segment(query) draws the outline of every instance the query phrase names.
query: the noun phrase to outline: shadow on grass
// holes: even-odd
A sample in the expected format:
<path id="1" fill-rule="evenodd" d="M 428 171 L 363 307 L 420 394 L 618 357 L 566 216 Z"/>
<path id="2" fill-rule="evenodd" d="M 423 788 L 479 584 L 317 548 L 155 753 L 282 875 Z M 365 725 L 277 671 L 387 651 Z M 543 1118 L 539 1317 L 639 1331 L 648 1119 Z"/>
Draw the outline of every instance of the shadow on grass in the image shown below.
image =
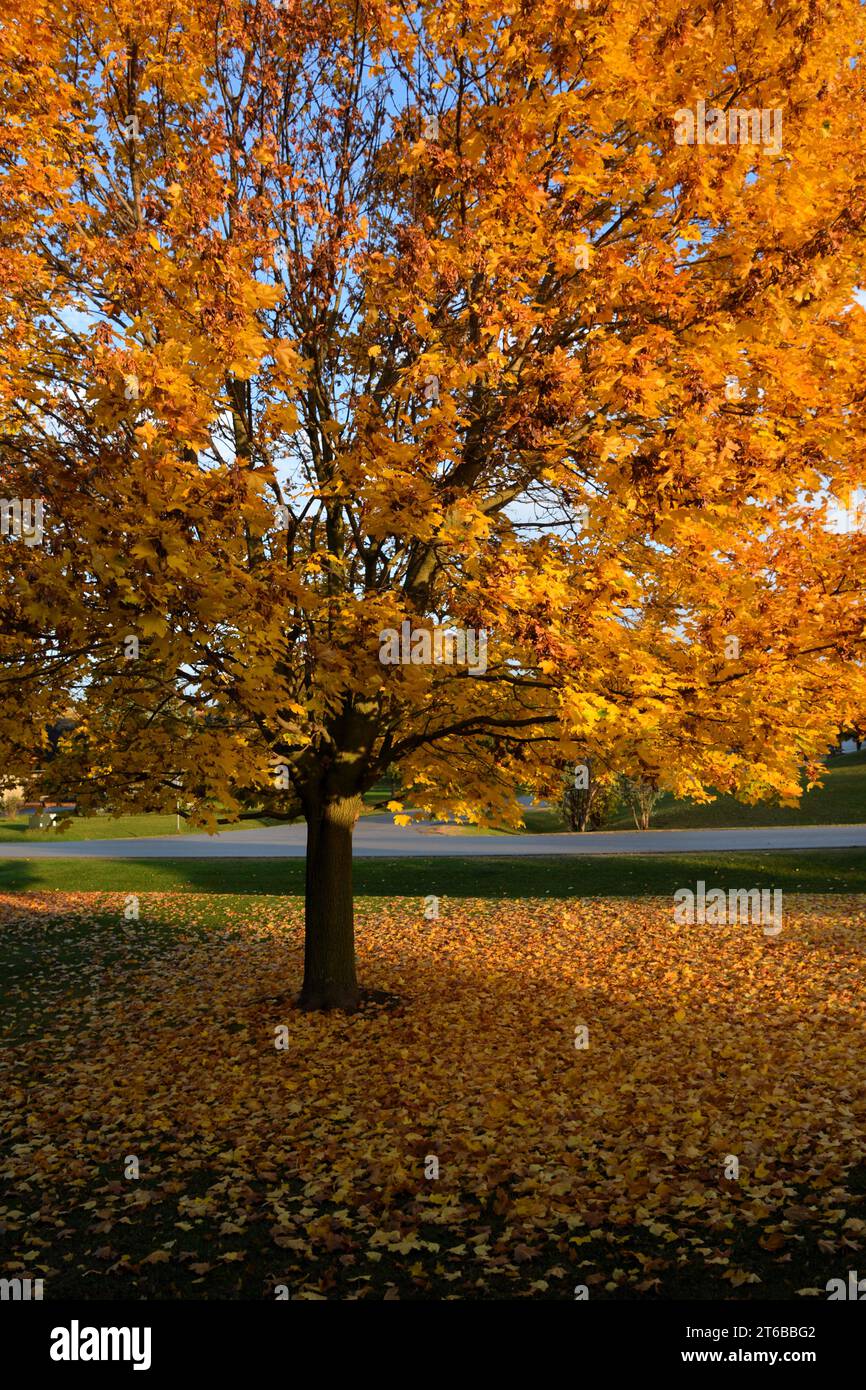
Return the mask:
<path id="1" fill-rule="evenodd" d="M 353 873 L 356 898 L 430 896 L 460 898 L 560 898 L 669 895 L 702 879 L 709 888 L 777 888 L 786 893 L 866 893 L 866 849 L 736 852 L 668 855 L 574 856 L 366 859 L 355 859 Z M 179 892 L 303 896 L 305 863 L 302 858 L 100 859 L 0 859 L 0 891 Z"/>

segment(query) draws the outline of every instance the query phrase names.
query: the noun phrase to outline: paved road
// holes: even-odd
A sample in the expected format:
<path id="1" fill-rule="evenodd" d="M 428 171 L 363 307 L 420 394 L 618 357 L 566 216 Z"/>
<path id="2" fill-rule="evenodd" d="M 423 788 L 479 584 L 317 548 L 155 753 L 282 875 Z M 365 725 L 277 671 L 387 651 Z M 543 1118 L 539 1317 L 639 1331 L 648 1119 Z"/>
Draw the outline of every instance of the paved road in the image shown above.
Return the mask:
<path id="1" fill-rule="evenodd" d="M 354 834 L 354 857 L 446 857 L 630 854 L 663 854 L 688 852 L 785 850 L 866 847 L 866 824 L 706 830 L 672 830 L 516 835 L 453 835 L 438 826 L 396 827 L 388 815 L 363 817 Z M 225 832 L 216 837 L 200 834 L 133 839 L 0 844 L 0 858 L 40 858 L 65 857 L 134 859 L 159 858 L 257 858 L 302 857 L 305 851 L 306 826 L 297 824 L 269 828 Z"/>

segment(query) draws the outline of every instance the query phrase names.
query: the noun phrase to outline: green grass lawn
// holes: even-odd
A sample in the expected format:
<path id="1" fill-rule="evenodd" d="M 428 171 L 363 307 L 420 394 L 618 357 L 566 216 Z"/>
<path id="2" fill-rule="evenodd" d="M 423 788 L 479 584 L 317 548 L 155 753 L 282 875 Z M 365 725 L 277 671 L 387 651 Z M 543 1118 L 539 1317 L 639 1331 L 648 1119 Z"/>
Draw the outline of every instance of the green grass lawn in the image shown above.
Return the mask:
<path id="1" fill-rule="evenodd" d="M 637 856 L 604 856 L 507 858 L 456 858 L 358 859 L 354 866 L 354 884 L 357 897 L 437 895 L 480 898 L 557 898 L 667 894 L 703 878 L 709 887 L 776 887 L 791 893 L 866 893 L 866 853 L 861 848 L 820 851 L 775 851 Z M 0 860 L 0 891 L 12 892 L 36 890 L 137 892 L 160 891 L 303 895 L 304 867 L 303 859 L 164 859 L 153 860 L 19 859 Z"/>
<path id="2" fill-rule="evenodd" d="M 188 824 L 181 818 L 179 832 L 176 814 L 149 813 L 114 817 L 102 815 L 72 817 L 66 828 L 37 831 L 29 829 L 28 817 L 0 819 L 0 843 L 76 841 L 101 839 L 136 838 L 194 833 L 202 833 L 202 827 Z M 272 817 L 246 816 L 238 823 L 221 822 L 221 830 L 264 828 L 277 823 Z"/>

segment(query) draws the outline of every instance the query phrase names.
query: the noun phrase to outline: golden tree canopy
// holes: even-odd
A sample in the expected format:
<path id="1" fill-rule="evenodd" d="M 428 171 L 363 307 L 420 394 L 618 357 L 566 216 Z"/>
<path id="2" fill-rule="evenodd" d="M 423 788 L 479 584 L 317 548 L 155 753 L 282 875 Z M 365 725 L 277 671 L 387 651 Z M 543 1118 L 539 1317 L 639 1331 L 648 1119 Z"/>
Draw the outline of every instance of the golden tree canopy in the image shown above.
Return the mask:
<path id="1" fill-rule="evenodd" d="M 828 523 L 828 507 L 851 508 L 864 481 L 863 311 L 858 300 L 864 241 L 863 9 L 859 3 L 572 3 L 382 3 L 150 0 L 7 3 L 0 43 L 0 232 L 2 494 L 11 504 L 0 556 L 0 722 L 10 775 L 31 767 L 44 725 L 72 704 L 78 715 L 63 774 L 83 803 L 152 806 L 181 786 L 202 817 L 273 785 L 276 768 L 308 803 L 355 797 L 389 765 L 399 765 L 417 806 L 515 819 L 514 784 L 549 790 L 561 761 L 597 751 L 684 793 L 710 786 L 788 798 L 841 725 L 863 713 L 864 530 Z M 382 662 L 383 641 L 442 627 L 484 643 L 482 660 Z M 43 505 L 42 536 L 15 524 L 14 498 Z"/>

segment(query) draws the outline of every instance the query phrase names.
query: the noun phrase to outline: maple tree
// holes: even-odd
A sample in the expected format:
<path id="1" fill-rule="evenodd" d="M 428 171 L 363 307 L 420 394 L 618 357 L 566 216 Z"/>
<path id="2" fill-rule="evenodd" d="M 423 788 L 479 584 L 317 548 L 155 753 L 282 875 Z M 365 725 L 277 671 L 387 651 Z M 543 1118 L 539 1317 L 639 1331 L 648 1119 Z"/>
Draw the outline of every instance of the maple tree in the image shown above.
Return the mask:
<path id="1" fill-rule="evenodd" d="M 254 797 L 297 796 L 308 825 L 304 1003 L 310 1007 L 357 1004 L 350 841 L 364 794 L 389 767 L 400 769 L 406 807 L 519 824 L 515 785 L 556 796 L 564 760 L 585 756 L 683 794 L 795 798 L 840 726 L 863 712 L 864 534 L 827 527 L 827 499 L 847 504 L 866 480 L 860 285 L 864 248 L 863 9 L 858 3 L 717 3 L 448 3 L 101 0 L 5 0 L 0 49 L 3 351 L 0 372 L 2 493 L 45 502 L 42 543 L 7 536 L 0 548 L 0 724 L 10 777 L 31 768 L 45 725 L 72 708 L 78 721 L 51 767 L 82 807 L 172 808 L 179 795 L 204 823 Z M 486 634 L 484 670 L 446 662 L 383 664 L 380 635 L 408 624 Z M 785 111 L 783 140 L 681 144 L 678 113 L 701 101 L 723 110 Z"/>

